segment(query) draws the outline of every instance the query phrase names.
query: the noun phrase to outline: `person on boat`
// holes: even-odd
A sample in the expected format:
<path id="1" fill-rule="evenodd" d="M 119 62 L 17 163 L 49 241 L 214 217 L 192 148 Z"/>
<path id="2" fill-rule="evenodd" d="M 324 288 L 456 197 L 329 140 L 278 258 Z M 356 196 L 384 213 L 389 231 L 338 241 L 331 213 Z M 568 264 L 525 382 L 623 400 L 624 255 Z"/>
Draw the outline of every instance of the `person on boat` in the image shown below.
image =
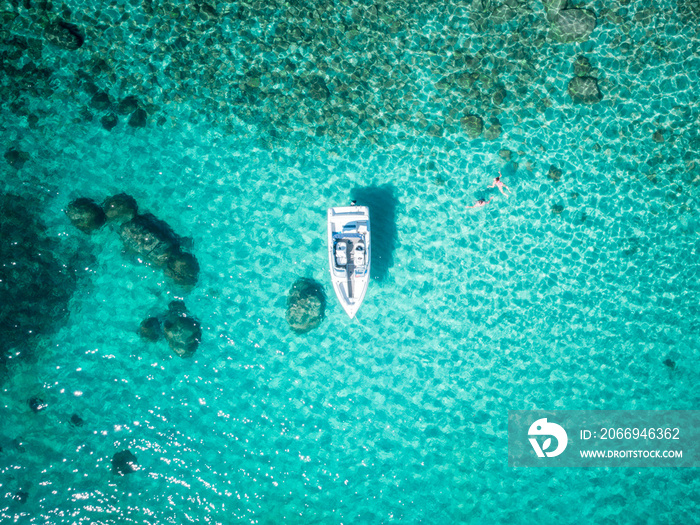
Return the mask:
<path id="1" fill-rule="evenodd" d="M 491 199 L 490 199 L 487 201 L 483 199 L 478 199 L 475 204 L 471 206 L 466 206 L 466 208 L 478 208 L 483 207 L 491 201 Z"/>
<path id="2" fill-rule="evenodd" d="M 499 171 L 499 176 L 494 179 L 492 184 L 487 187 L 490 188 L 497 187 L 500 191 L 501 193 L 507 197 L 509 196 L 509 193 L 506 193 L 506 191 L 510 192 L 509 188 L 500 180 L 502 176 L 500 170 Z"/>

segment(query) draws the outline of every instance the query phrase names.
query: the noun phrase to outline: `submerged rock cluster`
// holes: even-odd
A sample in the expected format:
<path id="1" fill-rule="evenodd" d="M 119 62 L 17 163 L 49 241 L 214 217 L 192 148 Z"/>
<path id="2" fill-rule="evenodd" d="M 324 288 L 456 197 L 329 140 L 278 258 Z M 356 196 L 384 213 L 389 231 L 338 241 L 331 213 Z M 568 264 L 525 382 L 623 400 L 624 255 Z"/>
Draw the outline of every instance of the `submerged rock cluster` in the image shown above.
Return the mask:
<path id="1" fill-rule="evenodd" d="M 322 321 L 325 314 L 326 299 L 320 284 L 313 280 L 304 278 L 296 281 L 292 286 L 289 292 L 287 300 L 287 306 L 286 319 L 292 330 L 297 333 L 305 333 L 319 326 Z"/>
<path id="2" fill-rule="evenodd" d="M 658 58 L 670 58 L 670 36 L 631 37 L 631 29 L 649 28 L 657 16 L 668 21 L 668 12 L 689 26 L 696 25 L 698 0 L 679 0 L 660 12 L 624 1 L 583 5 L 565 0 L 486 0 L 434 2 L 404 2 L 397 0 L 330 3 L 317 0 L 301 3 L 278 0 L 236 3 L 205 1 L 190 2 L 148 1 L 74 8 L 50 2 L 7 2 L 0 7 L 0 53 L 4 75 L 0 91 L 10 110 L 33 127 L 52 126 L 52 115 L 29 101 L 38 100 L 70 101 L 60 118 L 76 122 L 93 122 L 110 130 L 121 123 L 135 127 L 204 122 L 232 133 L 254 125 L 266 142 L 291 139 L 298 143 L 317 135 L 342 143 L 366 142 L 389 143 L 392 138 L 441 137 L 460 144 L 466 138 L 498 140 L 509 135 L 508 122 L 535 119 L 552 107 L 551 54 L 546 48 L 554 43 L 557 53 L 571 52 L 572 47 L 616 26 L 620 28 L 609 42 L 609 53 L 629 64 L 630 72 L 639 72 Z M 612 81 L 600 80 L 596 90 L 589 78 L 572 79 L 571 92 L 585 104 L 614 88 Z M 488 126 L 496 118 L 502 125 Z"/>
<path id="3" fill-rule="evenodd" d="M 46 409 L 48 405 L 39 397 L 33 397 L 28 400 L 29 407 L 34 413 L 38 413 Z"/>
<path id="4" fill-rule="evenodd" d="M 435 137 L 464 133 L 460 121 L 471 114 L 490 123 L 516 95 L 500 78 L 537 48 L 518 39 L 511 59 L 497 59 L 492 51 L 463 39 L 465 29 L 488 30 L 497 24 L 514 23 L 533 28 L 537 21 L 528 6 L 514 1 L 499 5 L 479 1 L 470 6 L 457 2 L 438 6 L 423 1 L 416 4 L 388 0 L 366 5 L 351 2 L 339 5 L 317 1 L 298 4 L 277 0 L 237 4 L 198 2 L 186 5 L 168 0 L 161 2 L 144 1 L 137 6 L 116 5 L 108 9 L 56 10 L 47 2 L 30 3 L 18 13 L 7 11 L 8 31 L 18 34 L 9 51 L 10 92 L 50 95 L 61 85 L 84 105 L 79 119 L 91 121 L 96 113 L 102 126 L 112 130 L 123 114 L 130 126 L 139 127 L 171 121 L 184 102 L 198 101 L 190 118 L 233 130 L 236 122 L 255 123 L 273 138 L 292 133 L 330 137 L 335 140 L 379 142 L 393 128 Z M 57 67 L 56 52 L 75 54 L 76 69 L 69 74 Z M 443 24 L 426 37 L 419 30 L 428 18 Z M 20 96 L 14 109 L 20 113 L 31 113 Z M 501 134 L 498 125 L 483 137 L 492 141 Z M 524 83 L 529 83 L 535 68 L 529 68 Z M 481 136 L 472 125 L 469 136 Z M 544 28 L 534 30 L 544 39 Z"/>
<path id="5" fill-rule="evenodd" d="M 139 214 L 137 202 L 132 196 L 122 193 L 107 198 L 101 206 L 89 198 L 78 198 L 69 203 L 66 212 L 72 224 L 86 234 L 90 234 L 109 221 L 119 224 L 118 231 L 126 252 L 136 254 L 139 260 L 163 268 L 165 275 L 179 285 L 190 287 L 197 283 L 199 271 L 198 261 L 191 253 L 182 251 L 182 239 L 174 233 L 168 224 L 149 213 Z M 142 323 L 139 332 L 143 338 L 156 342 L 163 335 L 174 352 L 181 357 L 189 357 L 194 354 L 200 342 L 202 334 L 200 323 L 189 314 L 182 301 L 173 301 L 170 305 L 167 314 L 147 319 Z"/>
<path id="6" fill-rule="evenodd" d="M 127 475 L 136 472 L 138 469 L 138 461 L 136 456 L 128 449 L 126 450 L 120 451 L 114 454 L 111 461 L 113 474 L 121 476 Z"/>
<path id="7" fill-rule="evenodd" d="M 191 357 L 198 347 L 202 337 L 201 325 L 186 309 L 184 302 L 180 301 L 172 301 L 169 305 L 167 312 L 160 316 L 147 318 L 140 324 L 139 333 L 142 338 L 155 342 L 164 336 L 172 350 L 180 357 Z"/>
<path id="8" fill-rule="evenodd" d="M 593 104 L 598 102 L 602 99 L 602 95 L 598 87 L 597 80 L 593 77 L 584 77 L 576 76 L 568 83 L 568 92 L 574 102 L 581 104 Z"/>
<path id="9" fill-rule="evenodd" d="M 598 79 L 594 76 L 594 71 L 589 61 L 584 55 L 577 57 L 574 63 L 574 78 L 569 82 L 567 90 L 573 102 L 577 104 L 594 104 L 600 102 L 603 97 L 598 86 Z"/>
<path id="10" fill-rule="evenodd" d="M 93 231 L 98 229 L 104 225 L 106 221 L 106 215 L 103 209 L 91 199 L 85 198 L 78 198 L 71 202 L 66 209 L 66 213 L 74 226 L 85 233 L 89 234 Z"/>
<path id="11" fill-rule="evenodd" d="M 5 152 L 4 157 L 9 165 L 16 169 L 21 169 L 30 158 L 28 153 L 15 148 L 10 148 Z"/>
<path id="12" fill-rule="evenodd" d="M 567 7 L 567 0 L 544 0 L 547 19 L 550 23 L 550 34 L 556 40 L 563 43 L 582 42 L 587 41 L 595 28 L 597 19 L 595 13 L 587 9 L 571 8 Z"/>
<path id="13" fill-rule="evenodd" d="M 119 233 L 126 251 L 137 255 L 153 265 L 164 268 L 166 276 L 178 284 L 185 286 L 194 286 L 198 280 L 199 266 L 197 259 L 190 253 L 182 251 L 182 241 L 165 222 L 160 220 L 151 214 L 138 214 L 138 207 L 134 198 L 124 193 L 107 198 L 102 206 L 87 198 L 78 198 L 68 204 L 66 212 L 72 224 L 85 233 L 89 234 L 98 229 L 108 221 L 121 223 Z"/>
<path id="14" fill-rule="evenodd" d="M 108 198 L 103 202 L 103 207 L 107 220 L 112 221 L 124 222 L 133 219 L 138 212 L 138 206 L 136 200 L 131 196 L 125 193 L 121 193 Z"/>
<path id="15" fill-rule="evenodd" d="M 43 36 L 47 43 L 65 50 L 74 51 L 80 48 L 84 42 L 84 37 L 78 27 L 61 19 L 56 19 L 47 23 Z"/>
<path id="16" fill-rule="evenodd" d="M 137 97 L 133 95 L 128 95 L 124 97 L 118 102 L 112 99 L 109 93 L 101 90 L 89 80 L 85 80 L 83 88 L 91 97 L 88 105 L 91 110 L 103 114 L 100 120 L 102 127 L 108 131 L 110 131 L 119 124 L 119 115 L 125 118 L 128 125 L 133 128 L 142 128 L 146 127 L 148 120 L 148 115 Z"/>
<path id="17" fill-rule="evenodd" d="M 119 234 L 127 251 L 138 255 L 158 267 L 164 267 L 166 275 L 179 285 L 192 286 L 197 282 L 199 271 L 199 265 L 194 255 L 181 251 L 181 240 L 166 223 L 149 214 L 136 216 L 121 226 Z"/>

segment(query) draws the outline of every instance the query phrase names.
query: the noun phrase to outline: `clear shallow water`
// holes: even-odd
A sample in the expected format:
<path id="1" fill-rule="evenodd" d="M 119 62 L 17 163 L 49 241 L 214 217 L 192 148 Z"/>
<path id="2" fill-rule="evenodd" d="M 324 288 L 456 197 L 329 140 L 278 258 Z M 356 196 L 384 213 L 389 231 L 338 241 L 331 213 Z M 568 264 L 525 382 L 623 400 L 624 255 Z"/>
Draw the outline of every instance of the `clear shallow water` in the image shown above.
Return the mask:
<path id="1" fill-rule="evenodd" d="M 693 470 L 514 470 L 507 467 L 507 410 L 529 408 L 596 409 L 694 409 L 698 407 L 698 175 L 692 141 L 697 135 L 697 36 L 668 11 L 655 26 L 672 50 L 658 56 L 641 44 L 649 27 L 629 16 L 629 29 L 601 22 L 590 42 L 580 45 L 543 44 L 530 69 L 499 73 L 510 92 L 498 114 L 504 133 L 497 141 L 470 140 L 460 130 L 437 137 L 426 135 L 413 120 L 391 125 L 375 144 L 338 127 L 336 136 L 309 137 L 302 122 L 288 135 L 270 132 L 263 108 L 246 122 L 230 117 L 227 126 L 212 126 L 191 116 L 207 104 L 194 96 L 166 110 L 167 122 L 138 131 L 121 124 L 110 133 L 94 122 L 70 122 L 90 99 L 64 82 L 48 100 L 30 100 L 27 107 L 43 116 L 33 128 L 25 115 L 3 108 L 3 135 L 32 157 L 20 171 L 2 164 L 3 190 L 41 196 L 49 236 L 59 239 L 64 249 L 94 257 L 73 296 L 68 324 L 44 342 L 34 362 L 18 364 L 2 388 L 2 516 L 19 522 L 282 523 L 467 523 L 595 520 L 604 523 L 695 523 L 698 482 Z M 191 237 L 202 270 L 196 289 L 187 292 L 172 285 L 160 272 L 122 256 L 118 235 L 107 227 L 89 238 L 73 228 L 62 211 L 71 199 L 83 195 L 99 201 L 122 190 L 134 195 L 141 208 L 168 222 L 178 234 Z M 390 249 L 356 321 L 347 320 L 334 298 L 326 276 L 325 209 L 377 189 L 395 218 L 382 226 Z M 193 359 L 178 359 L 164 343 L 144 343 L 135 332 L 141 320 L 163 310 L 173 298 L 182 298 L 203 326 L 204 340 Z M 318 329 L 302 336 L 291 333 L 284 318 L 287 291 L 299 276 L 319 280 L 329 295 L 327 317 Z M 591 107 L 573 106 L 566 92 L 574 58 L 582 51 L 598 69 L 604 101 Z M 415 51 L 414 77 L 421 113 L 431 122 L 452 99 L 437 101 L 430 53 Z M 141 471 L 121 479 L 111 475 L 110 456 L 128 446 L 138 457 Z M 70 76 L 77 55 L 43 49 L 44 60 L 65 61 L 58 75 Z M 500 167 L 514 195 L 507 199 L 485 188 Z M 473 36 L 472 47 L 508 37 L 500 25 Z M 428 38 L 444 23 L 443 14 L 417 14 Z M 524 72 L 535 70 L 527 96 L 514 97 Z M 50 408 L 34 415 L 25 400 L 39 394 Z M 488 194 L 495 199 L 487 208 L 470 212 L 463 207 Z M 558 183 L 546 177 L 551 164 L 565 172 Z M 85 419 L 83 428 L 67 424 L 73 412 Z M 487 55 L 496 68 L 508 48 Z M 24 505 L 10 498 L 19 489 L 29 493 Z M 662 145 L 651 139 L 659 126 L 667 131 Z M 517 168 L 498 153 L 509 148 Z M 667 357 L 677 362 L 675 371 L 662 364 Z M 615 39 L 631 42 L 626 55 Z M 547 96 L 551 106 L 534 107 Z"/>

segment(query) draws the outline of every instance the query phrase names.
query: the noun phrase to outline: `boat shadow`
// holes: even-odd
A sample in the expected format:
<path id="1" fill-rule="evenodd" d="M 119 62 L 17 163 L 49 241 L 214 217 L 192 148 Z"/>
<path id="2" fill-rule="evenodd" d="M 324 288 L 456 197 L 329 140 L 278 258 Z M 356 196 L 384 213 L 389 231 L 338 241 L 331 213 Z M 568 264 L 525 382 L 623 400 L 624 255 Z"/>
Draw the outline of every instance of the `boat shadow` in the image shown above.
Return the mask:
<path id="1" fill-rule="evenodd" d="M 398 237 L 396 223 L 396 210 L 398 202 L 395 196 L 396 192 L 394 185 L 386 184 L 381 186 L 374 186 L 355 188 L 351 190 L 351 197 L 359 206 L 368 206 L 370 214 L 371 237 L 371 275 L 374 280 L 383 281 L 388 277 L 389 270 L 393 265 L 393 253 L 398 244 Z"/>

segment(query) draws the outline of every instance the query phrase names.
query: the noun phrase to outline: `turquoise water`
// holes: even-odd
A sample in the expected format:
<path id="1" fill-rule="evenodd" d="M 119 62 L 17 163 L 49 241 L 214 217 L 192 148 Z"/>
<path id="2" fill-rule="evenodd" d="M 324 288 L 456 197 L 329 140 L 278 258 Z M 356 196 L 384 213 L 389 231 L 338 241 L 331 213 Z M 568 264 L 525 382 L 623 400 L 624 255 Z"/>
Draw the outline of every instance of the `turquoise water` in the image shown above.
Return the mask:
<path id="1" fill-rule="evenodd" d="M 38 198 L 48 237 L 84 263 L 62 327 L 39 342 L 31 359 L 10 363 L 1 391 L 0 514 L 3 521 L 22 523 L 547 523 L 697 523 L 699 482 L 694 469 L 512 469 L 507 466 L 508 409 L 698 409 L 699 239 L 698 235 L 700 38 L 691 3 L 592 3 L 599 25 L 585 44 L 559 44 L 548 40 L 542 4 L 531 1 L 508 22 L 497 24 L 493 4 L 451 3 L 444 8 L 395 2 L 378 10 L 387 34 L 356 20 L 358 5 L 216 4 L 217 19 L 176 17 L 173 4 L 104 4 L 98 13 L 70 4 L 70 20 L 85 31 L 85 44 L 75 52 L 44 45 L 38 59 L 25 51 L 11 63 L 20 68 L 32 61 L 54 70 L 46 84 L 5 78 L 2 123 L 3 145 L 29 153 L 21 169 L 0 160 L 2 191 Z M 159 269 L 134 262 L 110 225 L 87 237 L 71 225 L 63 211 L 74 197 L 103 198 L 124 191 L 191 242 L 202 271 L 191 291 L 173 285 Z M 350 322 L 336 302 L 328 279 L 325 210 L 356 197 L 376 210 L 374 278 L 357 319 Z M 136 334 L 141 320 L 164 311 L 173 299 L 183 299 L 205 333 L 193 359 L 180 359 L 163 342 L 147 343 Z M 322 282 L 329 303 L 321 326 L 305 335 L 292 334 L 285 320 L 286 293 L 300 276 Z M 130 128 L 124 115 L 111 133 L 103 128 L 85 85 L 87 77 L 116 100 L 134 92 L 149 108 L 146 128 Z M 603 101 L 590 106 L 573 105 L 566 89 L 580 53 L 596 68 Z M 453 70 L 458 47 L 480 58 L 478 92 L 435 86 Z M 499 120 L 504 132 L 494 141 L 468 138 L 458 121 L 469 113 Z M 12 35 L 40 36 L 40 8 L 10 7 L 20 14 L 6 26 Z M 112 476 L 110 457 L 126 447 L 138 457 L 140 469 L 127 477 Z M 321 95 L 303 71 L 343 80 Z M 508 199 L 486 188 L 500 168 L 512 194 Z M 190 42 L 181 55 L 157 49 L 184 34 Z M 280 23 L 297 20 L 307 36 L 287 36 Z M 48 407 L 35 415 L 26 401 L 40 396 Z M 491 100 L 496 84 L 508 91 L 502 104 Z M 494 199 L 481 210 L 464 209 L 482 197 Z M 559 182 L 547 176 L 552 165 L 563 171 Z M 73 413 L 86 421 L 81 428 L 68 424 Z M 285 57 L 298 69 L 284 78 Z"/>

